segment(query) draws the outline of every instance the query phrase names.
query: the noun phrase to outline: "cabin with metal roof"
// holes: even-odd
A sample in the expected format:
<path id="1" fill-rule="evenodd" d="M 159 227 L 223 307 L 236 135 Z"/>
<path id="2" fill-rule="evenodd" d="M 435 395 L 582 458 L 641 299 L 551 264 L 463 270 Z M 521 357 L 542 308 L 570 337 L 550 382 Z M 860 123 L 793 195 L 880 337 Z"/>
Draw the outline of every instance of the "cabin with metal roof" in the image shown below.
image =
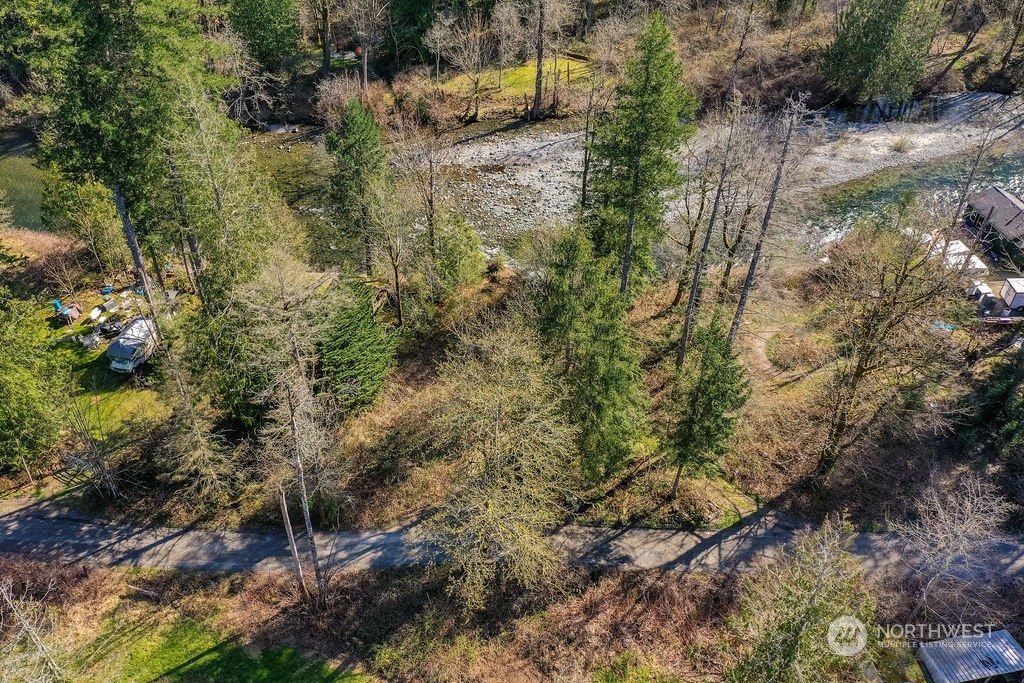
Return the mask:
<path id="1" fill-rule="evenodd" d="M 970 197 L 965 215 L 965 226 L 983 240 L 998 238 L 1014 244 L 1020 248 L 1024 248 L 1024 201 L 1015 194 L 1001 187 L 993 186 Z"/>
<path id="2" fill-rule="evenodd" d="M 1024 683 L 1024 650 L 1007 631 L 1001 630 L 972 636 L 964 636 L 924 643 L 918 648 L 916 655 L 924 670 L 929 683 Z"/>

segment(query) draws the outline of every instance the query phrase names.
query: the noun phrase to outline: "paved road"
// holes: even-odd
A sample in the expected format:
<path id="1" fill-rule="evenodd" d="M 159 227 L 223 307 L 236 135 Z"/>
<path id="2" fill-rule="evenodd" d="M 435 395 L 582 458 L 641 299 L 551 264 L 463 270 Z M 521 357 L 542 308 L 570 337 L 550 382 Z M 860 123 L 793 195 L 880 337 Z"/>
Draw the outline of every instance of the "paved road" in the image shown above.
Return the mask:
<path id="1" fill-rule="evenodd" d="M 265 571 L 289 569 L 291 561 L 284 532 L 228 532 L 122 525 L 82 516 L 50 503 L 20 500 L 0 502 L 0 552 L 104 565 L 215 571 Z M 555 533 L 554 540 L 574 564 L 639 569 L 743 571 L 778 557 L 782 548 L 793 540 L 798 527 L 781 515 L 766 511 L 752 515 L 743 524 L 720 531 L 694 533 L 674 530 L 616 529 L 567 526 Z M 391 568 L 426 563 L 431 555 L 413 527 L 374 532 L 345 532 L 316 534 L 317 546 L 330 569 Z M 900 564 L 901 548 L 891 536 L 880 534 L 859 534 L 852 550 L 863 557 L 866 571 L 872 572 Z M 1019 542 L 1002 545 L 999 561 L 1007 574 L 1024 577 L 1024 547 Z"/>

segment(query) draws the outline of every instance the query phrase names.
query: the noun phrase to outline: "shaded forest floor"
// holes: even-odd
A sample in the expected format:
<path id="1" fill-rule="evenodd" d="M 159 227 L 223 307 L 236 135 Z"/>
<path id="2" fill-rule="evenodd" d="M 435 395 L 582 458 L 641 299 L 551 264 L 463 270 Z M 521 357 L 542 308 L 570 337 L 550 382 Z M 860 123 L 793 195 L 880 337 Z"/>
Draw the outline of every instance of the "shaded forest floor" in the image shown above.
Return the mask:
<path id="1" fill-rule="evenodd" d="M 531 599 L 499 595 L 488 609 L 470 617 L 449 603 L 442 574 L 428 570 L 341 573 L 333 576 L 328 609 L 315 613 L 298 600 L 292 579 L 285 574 L 223 575 L 63 567 L 12 558 L 0 558 L 0 577 L 11 580 L 30 601 L 52 647 L 64 660 L 74 680 L 246 681 L 251 680 L 332 681 L 542 682 L 639 681 L 682 682 L 719 680 L 732 655 L 730 620 L 737 612 L 740 581 L 730 576 L 649 572 L 569 572 L 561 589 Z M 908 650 L 887 652 L 881 671 L 885 683 L 923 680 Z"/>

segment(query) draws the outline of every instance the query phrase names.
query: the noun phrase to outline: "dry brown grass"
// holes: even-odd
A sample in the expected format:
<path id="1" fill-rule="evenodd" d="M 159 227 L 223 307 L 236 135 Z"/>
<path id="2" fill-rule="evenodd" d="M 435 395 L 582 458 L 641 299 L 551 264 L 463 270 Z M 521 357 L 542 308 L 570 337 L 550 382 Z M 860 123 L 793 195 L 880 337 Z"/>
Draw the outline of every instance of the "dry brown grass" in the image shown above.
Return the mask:
<path id="1" fill-rule="evenodd" d="M 445 599 L 443 579 L 432 572 L 413 571 L 390 573 L 362 572 L 335 575 L 328 612 L 317 616 L 298 603 L 290 578 L 284 575 L 250 576 L 219 619 L 220 626 L 254 647 L 292 645 L 308 656 L 378 672 L 387 680 L 430 681 L 518 682 L 555 680 L 589 681 L 596 669 L 609 665 L 625 652 L 639 653 L 658 668 L 694 681 L 722 670 L 724 655 L 720 646 L 726 619 L 736 609 L 737 583 L 735 577 L 669 573 L 617 572 L 590 576 L 576 571 L 573 592 L 537 604 L 511 598 L 498 609 L 482 615 L 464 616 Z"/>
<path id="2" fill-rule="evenodd" d="M 758 19 L 747 40 L 746 57 L 740 62 L 735 87 L 749 101 L 759 101 L 770 107 L 781 106 L 787 97 L 797 92 L 809 91 L 815 95 L 814 107 L 825 100 L 827 88 L 817 66 L 821 51 L 831 35 L 830 18 L 827 12 L 821 12 L 807 20 L 791 18 L 781 28 L 774 28 Z M 736 12 L 729 16 L 719 31 L 720 13 L 710 29 L 705 29 L 712 21 L 708 14 L 709 10 L 679 11 L 673 25 L 679 55 L 686 68 L 686 79 L 700 102 L 707 106 L 720 102 L 729 82 L 745 19 L 745 12 Z"/>
<path id="3" fill-rule="evenodd" d="M 74 246 L 74 241 L 66 236 L 48 232 L 20 229 L 7 229 L 0 231 L 0 242 L 9 248 L 12 253 L 17 256 L 23 256 L 30 259 L 36 259 L 52 253 L 66 250 Z"/>

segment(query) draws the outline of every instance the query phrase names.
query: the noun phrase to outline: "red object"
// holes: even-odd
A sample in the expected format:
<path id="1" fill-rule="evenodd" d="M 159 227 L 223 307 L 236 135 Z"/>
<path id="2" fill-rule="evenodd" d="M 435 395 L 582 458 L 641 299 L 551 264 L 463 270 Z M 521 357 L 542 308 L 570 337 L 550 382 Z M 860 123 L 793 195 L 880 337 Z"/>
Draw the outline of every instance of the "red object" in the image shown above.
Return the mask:
<path id="1" fill-rule="evenodd" d="M 356 47 L 354 51 L 357 56 L 361 55 L 362 53 L 361 49 L 360 47 Z"/>

